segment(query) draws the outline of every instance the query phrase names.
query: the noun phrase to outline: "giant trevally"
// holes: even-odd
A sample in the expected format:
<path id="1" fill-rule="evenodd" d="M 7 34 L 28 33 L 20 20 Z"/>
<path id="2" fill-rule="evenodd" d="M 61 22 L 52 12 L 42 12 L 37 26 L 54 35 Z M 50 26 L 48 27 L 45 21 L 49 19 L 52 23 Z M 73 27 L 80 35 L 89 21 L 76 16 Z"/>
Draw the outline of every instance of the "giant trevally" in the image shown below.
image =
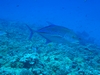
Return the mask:
<path id="1" fill-rule="evenodd" d="M 74 43 L 79 42 L 78 38 L 74 31 L 65 27 L 52 24 L 50 24 L 50 25 L 42 28 L 35 31 L 31 29 L 28 25 L 26 25 L 30 31 L 30 34 L 29 39 L 31 39 L 34 32 L 38 33 L 39 34 L 46 39 L 48 39 L 46 40 L 50 42 L 51 40 L 51 42 L 62 43 Z"/>

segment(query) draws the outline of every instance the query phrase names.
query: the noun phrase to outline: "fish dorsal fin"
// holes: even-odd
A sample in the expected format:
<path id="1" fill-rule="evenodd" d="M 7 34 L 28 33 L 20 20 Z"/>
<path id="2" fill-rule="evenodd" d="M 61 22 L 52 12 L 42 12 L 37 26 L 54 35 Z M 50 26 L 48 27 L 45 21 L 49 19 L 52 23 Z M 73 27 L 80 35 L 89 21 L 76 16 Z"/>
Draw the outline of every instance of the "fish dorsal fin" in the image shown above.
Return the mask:
<path id="1" fill-rule="evenodd" d="M 48 21 L 46 21 L 49 25 L 50 26 L 56 26 L 56 25 Z"/>

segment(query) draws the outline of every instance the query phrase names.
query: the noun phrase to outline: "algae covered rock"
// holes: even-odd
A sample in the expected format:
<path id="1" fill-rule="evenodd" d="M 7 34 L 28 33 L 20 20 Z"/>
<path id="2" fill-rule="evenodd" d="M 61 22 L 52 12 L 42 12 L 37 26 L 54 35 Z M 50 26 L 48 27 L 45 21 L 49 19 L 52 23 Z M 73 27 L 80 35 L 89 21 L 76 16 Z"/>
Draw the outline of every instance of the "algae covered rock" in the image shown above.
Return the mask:
<path id="1" fill-rule="evenodd" d="M 38 63 L 39 61 L 39 59 L 38 54 L 26 54 L 21 58 L 20 58 L 19 62 L 23 63 L 24 67 L 25 68 L 29 68 Z"/>

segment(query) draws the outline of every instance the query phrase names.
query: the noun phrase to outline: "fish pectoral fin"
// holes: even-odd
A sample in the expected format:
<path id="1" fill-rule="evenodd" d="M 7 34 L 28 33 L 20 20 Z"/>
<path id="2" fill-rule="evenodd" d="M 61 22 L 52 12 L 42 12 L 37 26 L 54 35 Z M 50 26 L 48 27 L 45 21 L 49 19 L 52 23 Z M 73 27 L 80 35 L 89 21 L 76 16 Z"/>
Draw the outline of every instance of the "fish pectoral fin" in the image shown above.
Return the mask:
<path id="1" fill-rule="evenodd" d="M 51 41 L 47 39 L 46 42 L 46 44 L 50 43 Z"/>

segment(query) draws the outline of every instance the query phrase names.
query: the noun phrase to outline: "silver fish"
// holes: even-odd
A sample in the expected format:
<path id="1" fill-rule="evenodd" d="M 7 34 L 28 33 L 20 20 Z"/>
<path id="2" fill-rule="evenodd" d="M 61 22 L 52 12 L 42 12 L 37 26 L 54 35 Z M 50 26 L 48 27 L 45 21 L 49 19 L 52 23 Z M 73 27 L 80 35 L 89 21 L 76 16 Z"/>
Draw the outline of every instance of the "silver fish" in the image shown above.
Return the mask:
<path id="1" fill-rule="evenodd" d="M 50 25 L 42 28 L 36 31 L 32 30 L 28 25 L 26 25 L 30 31 L 31 32 L 30 35 L 29 39 L 31 39 L 34 32 L 36 32 L 42 36 L 43 37 L 47 39 L 47 41 L 51 42 L 49 41 L 53 42 L 60 43 L 69 43 L 78 42 L 79 41 L 77 35 L 71 30 L 65 27 L 52 24 L 50 24 Z"/>

